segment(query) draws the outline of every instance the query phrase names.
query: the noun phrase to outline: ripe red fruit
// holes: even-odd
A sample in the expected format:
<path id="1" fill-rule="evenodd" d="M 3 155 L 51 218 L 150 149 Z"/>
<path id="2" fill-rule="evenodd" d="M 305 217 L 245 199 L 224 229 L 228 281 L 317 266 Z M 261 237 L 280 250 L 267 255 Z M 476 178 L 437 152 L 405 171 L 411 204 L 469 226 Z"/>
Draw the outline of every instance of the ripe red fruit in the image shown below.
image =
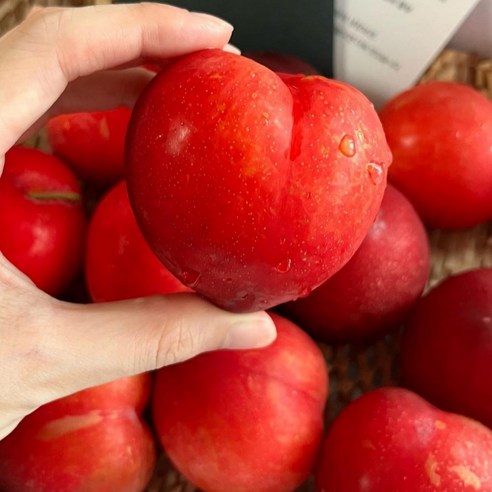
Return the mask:
<path id="1" fill-rule="evenodd" d="M 124 173 L 124 156 L 125 138 L 131 111 L 126 108 L 118 108 L 113 110 L 67 114 L 52 118 L 47 125 L 47 133 L 48 141 L 54 153 L 66 161 L 72 168 L 76 174 L 85 180 L 102 185 L 109 185 L 122 178 Z"/>
<path id="2" fill-rule="evenodd" d="M 143 92 L 135 108 L 128 135 L 127 175 L 129 192 L 136 217 L 149 244 L 161 260 L 181 281 L 223 308 L 235 311 L 253 311 L 270 307 L 306 294 L 335 272 L 352 256 L 370 227 L 380 205 L 386 182 L 386 172 L 391 158 L 380 123 L 372 105 L 360 92 L 342 83 L 317 76 L 278 75 L 250 59 L 218 50 L 206 50 L 184 57 L 156 76 Z"/>
<path id="3" fill-rule="evenodd" d="M 389 180 L 407 196 L 427 224 L 434 227 L 449 228 L 469 227 L 492 219 L 492 102 L 473 88 L 457 83 L 436 81 L 418 85 L 395 97 L 382 108 L 380 115 L 394 160 L 389 173 Z"/>
<path id="4" fill-rule="evenodd" d="M 210 352 L 181 363 L 158 370 L 153 398 L 153 419 L 159 438 L 171 460 L 188 479 L 200 488 L 209 492 L 223 491 L 246 492 L 291 492 L 311 474 L 322 437 L 324 408 L 328 389 L 327 368 L 321 351 L 305 333 L 287 320 L 273 315 L 278 333 L 277 339 L 266 349 Z"/>
<path id="5" fill-rule="evenodd" d="M 441 408 L 466 415 L 492 427 L 492 380 L 488 375 L 492 374 L 492 268 L 483 268 L 454 275 L 443 281 L 420 300 L 411 316 L 406 322 L 401 351 L 401 371 L 404 384 Z"/>
<path id="6" fill-rule="evenodd" d="M 30 278 L 39 288 L 52 295 L 56 295 L 62 292 L 74 278 L 82 265 L 85 239 L 86 221 L 81 201 L 81 191 L 75 176 L 65 164 L 56 158 L 36 149 L 15 147 L 6 154 L 4 171 L 0 180 L 0 250 L 6 258 Z"/>
<path id="7" fill-rule="evenodd" d="M 190 291 L 164 267 L 147 244 L 140 231 L 131 208 L 126 187 L 126 182 L 122 181 L 109 190 L 97 205 L 89 225 L 85 269 L 86 280 L 89 292 L 93 301 L 98 302 L 120 300 L 159 294 Z"/>
<path id="8" fill-rule="evenodd" d="M 316 490 L 320 492 L 378 492 L 387 491 L 410 492 L 432 492 L 439 490 L 450 492 L 492 491 L 492 431 L 479 423 L 462 416 L 441 411 L 410 391 L 399 388 L 384 388 L 367 393 L 346 407 L 339 415 L 330 428 L 321 455 L 316 476 Z"/>
<path id="9" fill-rule="evenodd" d="M 371 340 L 397 328 L 423 291 L 429 274 L 429 247 L 426 232 L 419 217 L 408 200 L 392 186 L 387 186 L 382 204 L 375 221 L 359 249 L 343 268 L 305 298 L 285 305 L 284 309 L 299 325 L 306 329 L 315 337 L 326 342 L 355 342 Z"/>
<path id="10" fill-rule="evenodd" d="M 23 419 L 16 429 L 0 442 L 0 487 L 2 491 L 34 490 L 38 492 L 71 492 L 78 490 L 105 492 L 142 492 L 151 477 L 156 459 L 153 439 L 141 416 L 142 411 L 148 399 L 150 380 L 148 373 L 85 390 L 45 405 Z"/>

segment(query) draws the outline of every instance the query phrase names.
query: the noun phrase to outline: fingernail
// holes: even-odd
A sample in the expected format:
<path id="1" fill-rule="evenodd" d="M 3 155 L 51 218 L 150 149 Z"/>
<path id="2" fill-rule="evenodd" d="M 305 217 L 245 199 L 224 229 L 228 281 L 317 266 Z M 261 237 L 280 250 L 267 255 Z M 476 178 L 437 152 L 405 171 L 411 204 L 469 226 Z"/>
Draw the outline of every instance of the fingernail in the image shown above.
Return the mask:
<path id="1" fill-rule="evenodd" d="M 191 14 L 199 17 L 203 20 L 214 26 L 218 26 L 222 28 L 228 28 L 232 30 L 233 28 L 232 24 L 220 18 L 206 13 L 198 12 L 191 12 Z"/>
<path id="2" fill-rule="evenodd" d="M 240 55 L 241 54 L 241 50 L 232 44 L 228 43 L 223 47 L 223 51 L 229 52 L 231 53 Z"/>
<path id="3" fill-rule="evenodd" d="M 253 349 L 267 346 L 275 340 L 276 336 L 276 328 L 271 318 L 265 313 L 257 313 L 253 314 L 247 314 L 242 316 L 242 320 L 235 323 L 231 326 L 224 340 L 223 349 Z"/>

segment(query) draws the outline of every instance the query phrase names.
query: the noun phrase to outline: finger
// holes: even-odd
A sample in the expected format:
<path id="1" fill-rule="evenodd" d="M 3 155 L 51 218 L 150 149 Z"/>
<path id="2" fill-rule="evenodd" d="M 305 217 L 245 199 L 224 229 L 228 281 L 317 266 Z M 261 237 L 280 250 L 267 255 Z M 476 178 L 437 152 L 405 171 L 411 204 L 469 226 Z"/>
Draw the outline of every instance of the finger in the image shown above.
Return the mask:
<path id="1" fill-rule="evenodd" d="M 140 67 L 101 71 L 87 76 L 78 78 L 70 83 L 68 85 L 60 97 L 48 111 L 48 116 L 54 116 L 65 113 L 70 113 L 82 111 L 94 111 L 112 109 L 119 106 L 133 107 L 139 96 L 145 87 L 155 75 L 155 71 Z M 230 44 L 223 46 L 223 51 L 240 54 L 240 49 Z M 158 67 L 162 69 L 168 67 L 172 60 L 168 59 L 156 61 Z"/>
<path id="2" fill-rule="evenodd" d="M 167 5 L 150 3 L 127 5 L 107 5 L 78 8 L 49 8 L 33 13 L 19 26 L 0 39 L 0 107 L 0 154 L 5 153 L 29 127 L 33 125 L 54 103 L 65 89 L 68 82 L 95 72 L 118 66 L 142 58 L 167 58 L 206 48 L 222 48 L 229 40 L 232 30 L 230 25 L 212 16 L 193 13 Z"/>
<path id="3" fill-rule="evenodd" d="M 121 302 L 94 304 L 84 306 L 57 302 L 52 313 L 52 322 L 45 340 L 44 353 L 49 354 L 49 363 L 37 373 L 41 379 L 35 385 L 46 390 L 45 396 L 48 400 L 69 394 L 87 387 L 104 383 L 122 377 L 140 373 L 185 360 L 205 351 L 220 349 L 240 349 L 261 347 L 270 344 L 276 336 L 273 321 L 266 313 L 234 314 L 222 310 L 193 294 L 176 294 Z M 46 321 L 42 328 L 46 330 Z"/>
<path id="4" fill-rule="evenodd" d="M 144 88 L 155 75 L 156 71 L 166 67 L 173 61 L 167 60 L 153 60 L 154 71 L 143 68 L 132 68 L 98 72 L 88 76 L 79 78 L 70 83 L 60 97 L 48 111 L 37 121 L 18 139 L 17 143 L 21 143 L 30 138 L 46 125 L 48 119 L 61 114 L 91 111 L 109 110 L 121 106 L 132 108 Z M 240 55 L 240 49 L 230 44 L 223 46 L 224 51 Z M 142 59 L 131 64 L 141 65 L 149 61 Z"/>
<path id="5" fill-rule="evenodd" d="M 120 106 L 132 107 L 144 88 L 155 75 L 151 71 L 141 68 L 111 71 L 102 71 L 76 80 L 69 84 L 62 95 L 49 110 L 49 116 L 55 116 L 59 114 L 86 111 L 96 111 L 113 109 Z"/>
<path id="6" fill-rule="evenodd" d="M 32 394 L 33 387 L 29 384 L 30 377 L 36 373 L 38 360 L 43 358 L 37 349 L 45 344 L 41 343 L 44 332 L 35 329 L 40 315 L 42 319 L 47 307 L 52 301 L 50 297 L 35 287 L 31 280 L 14 266 L 0 253 L 0 382 L 2 389 L 0 393 L 0 439 L 17 423 L 20 418 L 34 410 L 39 404 Z"/>
<path id="7" fill-rule="evenodd" d="M 139 59 L 133 60 L 120 65 L 114 68 L 121 69 L 137 67 L 152 66 L 152 71 L 155 71 L 154 68 L 166 68 L 171 63 L 179 57 L 164 58 L 146 57 L 140 57 Z M 228 43 L 222 47 L 223 51 L 241 55 L 241 50 L 233 44 Z"/>
<path id="8" fill-rule="evenodd" d="M 241 54 L 241 50 L 237 47 L 234 45 L 230 43 L 228 43 L 223 47 L 223 51 L 224 51 L 239 55 Z"/>
<path id="9" fill-rule="evenodd" d="M 26 140 L 43 128 L 49 119 L 60 114 L 108 110 L 123 106 L 132 108 L 141 92 L 155 74 L 148 70 L 141 68 L 132 68 L 134 69 L 104 71 L 80 78 L 70 83 L 60 97 L 48 111 L 39 119 L 19 138 L 18 143 Z"/>
<path id="10" fill-rule="evenodd" d="M 17 289 L 22 290 L 27 289 L 30 293 L 31 289 L 38 292 L 30 278 L 22 272 L 8 260 L 0 250 L 0 296 L 2 296 L 4 300 L 9 298 L 13 298 L 12 292 L 8 292 L 11 295 L 5 296 L 2 291 L 4 287 L 17 290 Z M 39 291 L 41 297 L 48 297 L 43 292 Z M 4 158 L 0 156 L 0 163 L 1 165 Z M 0 320 L 1 322 L 1 315 Z"/>

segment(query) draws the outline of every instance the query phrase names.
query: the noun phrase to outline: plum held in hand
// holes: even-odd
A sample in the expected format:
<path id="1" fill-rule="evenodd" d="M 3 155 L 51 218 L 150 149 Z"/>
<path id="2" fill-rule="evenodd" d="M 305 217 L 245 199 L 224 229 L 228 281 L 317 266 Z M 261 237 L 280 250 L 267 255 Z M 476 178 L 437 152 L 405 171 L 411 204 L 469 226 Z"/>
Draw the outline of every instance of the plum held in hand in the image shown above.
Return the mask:
<path id="1" fill-rule="evenodd" d="M 316 345 L 302 330 L 283 318 L 273 315 L 278 333 L 277 339 L 266 349 L 210 352 L 187 361 L 160 369 L 157 374 L 153 400 L 153 419 L 158 436 L 166 452 L 177 468 L 195 485 L 208 492 L 290 492 L 307 479 L 312 471 L 322 438 L 324 409 L 328 390 L 328 371 L 322 353 Z"/>
<path id="2" fill-rule="evenodd" d="M 162 294 L 191 291 L 172 275 L 159 260 L 143 238 L 131 208 L 126 187 L 126 182 L 122 181 L 109 190 L 98 204 L 89 224 L 85 265 L 85 275 L 89 292 L 93 301 L 100 302 L 119 300 Z"/>
<path id="3" fill-rule="evenodd" d="M 391 157 L 379 119 L 372 105 L 362 94 L 350 86 L 318 76 L 278 75 L 250 59 L 218 50 L 205 50 L 182 58 L 156 76 L 139 98 L 128 131 L 127 174 L 129 194 L 136 217 L 147 240 L 160 259 L 181 281 L 223 308 L 234 311 L 253 311 L 267 308 L 306 295 L 340 268 L 353 254 L 364 238 L 379 208 L 385 187 L 387 170 Z"/>
<path id="4" fill-rule="evenodd" d="M 401 351 L 401 376 L 404 384 L 441 408 L 466 415 L 492 428 L 492 268 L 483 268 L 457 274 L 443 281 L 419 301 L 411 317 L 406 322 Z"/>
<path id="5" fill-rule="evenodd" d="M 382 108 L 380 115 L 393 156 L 393 162 L 389 174 L 389 180 L 405 194 L 415 207 L 427 225 L 442 228 L 457 228 L 470 227 L 487 221 L 492 218 L 492 102 L 475 89 L 458 83 L 434 81 L 418 85 L 395 97 Z"/>
<path id="6" fill-rule="evenodd" d="M 26 275 L 41 289 L 51 295 L 58 295 L 70 284 L 82 267 L 86 229 L 86 221 L 82 204 L 80 187 L 74 174 L 62 161 L 37 149 L 14 147 L 5 155 L 5 166 L 0 181 L 0 250 L 7 259 Z"/>
<path id="7" fill-rule="evenodd" d="M 347 406 L 334 421 L 325 440 L 316 475 L 316 492 L 463 492 L 492 491 L 492 432 L 486 427 L 463 416 L 441 411 L 410 391 L 400 388 L 382 388 L 365 394 Z"/>
<path id="8" fill-rule="evenodd" d="M 399 191 L 389 185 L 386 189 L 382 204 L 375 221 L 359 249 L 343 268 L 305 298 L 286 304 L 283 308 L 294 321 L 307 330 L 317 339 L 331 343 L 342 343 L 370 341 L 398 327 L 409 310 L 419 298 L 426 284 L 429 273 L 429 247 L 426 232 L 419 217 L 410 203 Z"/>
<path id="9" fill-rule="evenodd" d="M 3 492 L 142 492 L 151 478 L 156 459 L 156 453 L 153 438 L 141 416 L 149 397 L 150 374 L 142 374 L 85 390 L 45 405 L 23 419 L 16 429 L 0 442 L 0 487 Z"/>

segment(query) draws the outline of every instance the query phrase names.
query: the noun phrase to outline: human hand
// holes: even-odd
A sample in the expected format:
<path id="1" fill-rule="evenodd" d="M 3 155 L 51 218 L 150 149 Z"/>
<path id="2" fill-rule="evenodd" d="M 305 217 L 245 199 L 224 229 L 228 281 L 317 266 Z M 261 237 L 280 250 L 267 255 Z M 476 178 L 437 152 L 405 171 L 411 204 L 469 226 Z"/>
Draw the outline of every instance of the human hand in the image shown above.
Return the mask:
<path id="1" fill-rule="evenodd" d="M 275 328 L 269 316 L 263 312 L 242 315 L 225 312 L 192 294 L 162 296 L 110 303 L 75 305 L 56 300 L 35 287 L 33 283 L 0 254 L 0 431 L 0 439 L 8 434 L 23 417 L 45 403 L 86 388 L 183 360 L 205 351 L 223 348 L 250 348 L 268 345 L 275 337 Z M 24 22 L 0 39 L 0 173 L 3 166 L 5 153 L 17 142 L 43 125 L 47 118 L 63 112 L 103 110 L 123 105 L 131 107 L 142 89 L 152 76 L 148 71 L 136 67 L 145 60 L 164 59 L 204 48 L 224 48 L 230 38 L 232 27 L 216 18 L 164 5 L 151 4 L 71 8 L 46 8 L 32 13 Z"/>

